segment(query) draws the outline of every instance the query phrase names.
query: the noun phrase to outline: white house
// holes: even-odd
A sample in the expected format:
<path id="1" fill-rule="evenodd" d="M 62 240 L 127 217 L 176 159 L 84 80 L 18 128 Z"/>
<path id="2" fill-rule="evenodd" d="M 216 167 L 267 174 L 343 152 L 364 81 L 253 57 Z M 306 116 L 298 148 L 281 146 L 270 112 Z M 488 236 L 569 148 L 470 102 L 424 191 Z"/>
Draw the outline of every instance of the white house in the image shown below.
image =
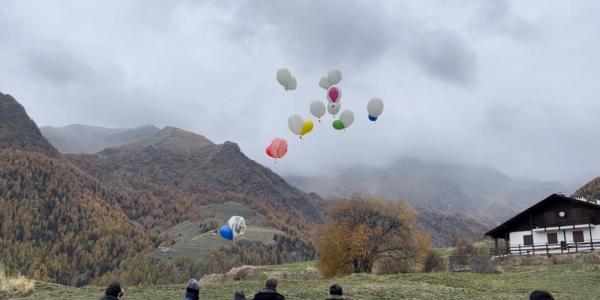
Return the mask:
<path id="1" fill-rule="evenodd" d="M 587 251 L 600 249 L 600 205 L 585 201 L 585 199 L 576 199 L 567 197 L 563 194 L 553 194 L 520 213 L 485 234 L 495 240 L 495 254 L 502 255 L 544 254 Z M 504 247 L 500 247 L 498 240 L 504 240 Z"/>

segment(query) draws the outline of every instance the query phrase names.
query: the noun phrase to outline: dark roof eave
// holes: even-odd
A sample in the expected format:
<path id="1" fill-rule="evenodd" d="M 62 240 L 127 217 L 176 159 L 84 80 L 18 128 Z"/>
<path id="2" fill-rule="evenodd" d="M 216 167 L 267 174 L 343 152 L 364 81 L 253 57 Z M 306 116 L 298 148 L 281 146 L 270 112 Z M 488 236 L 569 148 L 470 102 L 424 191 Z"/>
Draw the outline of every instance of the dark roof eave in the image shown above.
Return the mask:
<path id="1" fill-rule="evenodd" d="M 579 204 L 598 209 L 600 209 L 600 205 L 595 204 L 583 201 L 568 197 L 562 194 L 555 193 L 542 200 L 528 208 L 501 224 L 485 233 L 485 235 L 493 238 L 504 237 L 506 236 L 507 225 L 514 220 L 518 218 L 526 213 L 530 210 L 553 198 L 558 197 L 575 201 L 580 201 Z M 504 231 L 505 235 L 496 234 Z"/>

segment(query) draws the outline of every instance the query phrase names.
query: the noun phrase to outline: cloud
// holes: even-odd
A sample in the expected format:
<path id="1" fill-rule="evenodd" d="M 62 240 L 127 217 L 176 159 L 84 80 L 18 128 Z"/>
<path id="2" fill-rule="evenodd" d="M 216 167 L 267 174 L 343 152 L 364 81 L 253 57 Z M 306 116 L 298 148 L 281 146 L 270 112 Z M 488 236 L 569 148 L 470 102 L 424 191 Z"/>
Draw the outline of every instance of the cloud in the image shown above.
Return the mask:
<path id="1" fill-rule="evenodd" d="M 392 17 L 385 11 L 386 7 L 363 1 L 312 1 L 272 2 L 247 2 L 237 10 L 236 19 L 232 30 L 237 37 L 251 38 L 270 33 L 270 38 L 279 42 L 282 49 L 293 56 L 307 70 L 314 71 L 324 64 L 361 69 L 380 63 L 387 54 L 401 56 L 417 65 L 428 75 L 440 80 L 459 85 L 467 85 L 475 82 L 476 76 L 477 57 L 466 41 L 456 32 L 423 26 L 423 22 L 412 16 L 409 8 L 401 5 L 393 7 L 395 13 Z"/>
<path id="2" fill-rule="evenodd" d="M 74 57 L 68 50 L 56 43 L 48 43 L 44 44 L 40 44 L 35 47 L 28 49 L 25 54 L 25 60 L 29 69 L 43 80 L 50 82 L 51 84 L 62 85 L 83 79 L 91 71 L 87 65 L 83 62 Z"/>
<path id="3" fill-rule="evenodd" d="M 512 2 L 508 0 L 499 0 L 495 1 L 480 1 L 477 17 L 475 18 L 473 26 L 480 30 L 485 34 L 507 36 L 521 41 L 525 41 L 539 38 L 540 32 L 531 22 L 522 17 L 517 13 L 514 10 Z"/>
<path id="4" fill-rule="evenodd" d="M 415 59 L 428 74 L 436 78 L 461 85 L 470 85 L 476 82 L 477 66 L 477 59 L 473 50 L 469 48 L 466 42 L 454 33 L 442 30 L 434 31 L 422 33 L 414 42 L 414 46 L 411 50 L 411 54 Z"/>
<path id="5" fill-rule="evenodd" d="M 524 1 L 367 1 L 141 1 L 104 1 L 100 3 L 22 1 L 4 1 L 0 16 L 0 91 L 14 95 L 40 125 L 63 125 L 78 123 L 115 127 L 149 124 L 177 126 L 203 134 L 216 142 L 235 140 L 250 157 L 269 166 L 271 161 L 264 156 L 264 148 L 274 136 L 288 137 L 290 152 L 275 170 L 281 173 L 301 173 L 330 172 L 350 164 L 387 164 L 402 155 L 496 167 L 512 175 L 547 180 L 582 181 L 596 175 L 600 162 L 597 153 L 600 105 L 596 79 L 600 76 L 599 40 L 591 38 L 600 34 L 600 21 L 594 17 L 594 2 L 564 5 L 549 2 L 542 6 Z M 286 118 L 297 112 L 309 118 L 308 104 L 315 99 L 324 100 L 324 92 L 316 85 L 321 75 L 334 67 L 342 69 L 343 109 L 353 110 L 357 119 L 350 129 L 342 133 L 331 129 L 332 116 L 327 116 L 303 142 L 289 134 Z M 286 93 L 275 81 L 275 71 L 284 65 L 290 68 L 298 79 L 298 90 Z M 386 109 L 376 125 L 367 121 L 365 105 L 372 96 L 384 99 Z"/>

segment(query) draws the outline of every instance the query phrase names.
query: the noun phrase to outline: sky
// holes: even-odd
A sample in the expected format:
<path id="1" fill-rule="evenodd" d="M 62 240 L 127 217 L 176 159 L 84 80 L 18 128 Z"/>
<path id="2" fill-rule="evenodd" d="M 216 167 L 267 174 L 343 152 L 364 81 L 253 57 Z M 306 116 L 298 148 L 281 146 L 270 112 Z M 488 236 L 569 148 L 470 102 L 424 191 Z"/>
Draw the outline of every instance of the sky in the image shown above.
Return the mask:
<path id="1" fill-rule="evenodd" d="M 220 0 L 210 1 L 48 1 L 0 0 L 0 92 L 11 94 L 21 102 L 38 125 L 62 126 L 75 123 L 112 127 L 133 127 L 146 124 L 177 126 L 203 135 L 215 142 L 235 141 L 248 156 L 282 174 L 307 175 L 332 172 L 357 164 L 381 166 L 403 157 L 493 167 L 514 177 L 582 184 L 600 173 L 600 19 L 600 1 L 482 1 L 459 0 L 437 1 L 321 1 L 317 0 L 279 1 Z M 331 69 L 341 70 L 342 109 L 353 110 L 357 120 L 346 131 L 335 131 L 331 125 L 333 118 L 327 114 L 302 141 L 288 130 L 287 118 L 295 113 L 310 119 L 309 102 L 325 99 L 325 91 L 318 86 L 319 79 Z M 289 140 L 289 154 L 276 164 L 265 155 L 265 148 L 275 136 Z M 274 78 L 278 68 L 288 67 L 299 82 L 295 91 L 285 91 Z M 383 99 L 386 108 L 376 123 L 367 120 L 366 104 L 373 96 Z"/>

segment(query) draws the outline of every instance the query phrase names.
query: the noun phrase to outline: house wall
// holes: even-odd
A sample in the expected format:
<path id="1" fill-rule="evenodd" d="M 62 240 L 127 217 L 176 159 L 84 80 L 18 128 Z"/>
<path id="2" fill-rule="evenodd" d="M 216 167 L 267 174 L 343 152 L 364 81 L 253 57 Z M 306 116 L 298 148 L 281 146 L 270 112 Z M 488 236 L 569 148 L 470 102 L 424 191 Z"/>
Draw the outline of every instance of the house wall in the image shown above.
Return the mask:
<path id="1" fill-rule="evenodd" d="M 547 234 L 553 232 L 557 233 L 558 244 L 565 240 L 568 243 L 574 243 L 573 236 L 573 231 L 583 231 L 584 242 L 590 242 L 590 230 L 587 224 L 575 225 L 576 229 L 568 228 L 558 230 L 558 228 L 550 228 L 545 231 L 543 230 L 532 230 L 511 232 L 509 236 L 509 244 L 511 248 L 511 254 L 519 254 L 519 249 L 514 248 L 520 245 L 521 253 L 526 255 L 532 247 L 524 245 L 523 237 L 526 235 L 533 235 L 533 241 L 534 245 L 538 246 L 544 245 L 548 242 L 547 238 Z M 591 229 L 592 237 L 592 241 L 600 242 L 600 226 L 596 226 L 592 225 Z M 589 246 L 583 245 L 581 249 L 586 250 Z M 564 239 L 566 234 L 566 240 Z"/>

